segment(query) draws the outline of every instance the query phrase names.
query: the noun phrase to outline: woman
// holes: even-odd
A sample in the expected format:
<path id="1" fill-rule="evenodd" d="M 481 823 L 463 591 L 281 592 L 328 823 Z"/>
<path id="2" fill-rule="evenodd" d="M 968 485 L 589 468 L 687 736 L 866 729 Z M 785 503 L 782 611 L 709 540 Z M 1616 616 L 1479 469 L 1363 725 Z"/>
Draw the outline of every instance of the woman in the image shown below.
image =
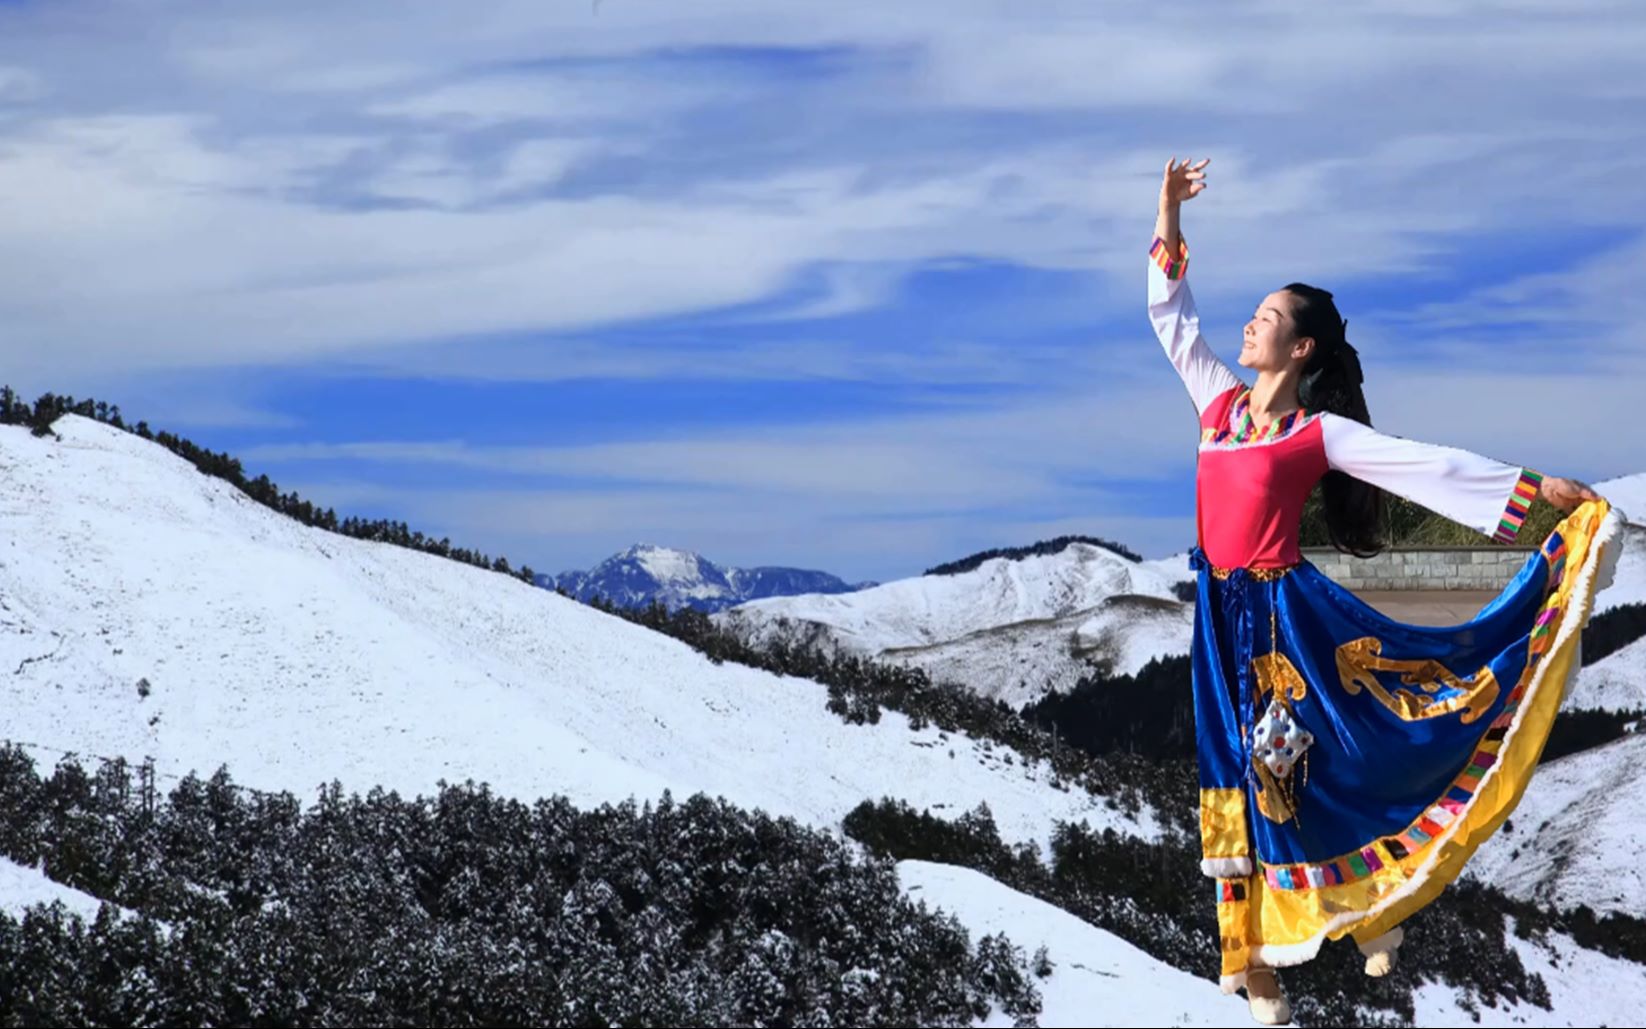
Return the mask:
<path id="1" fill-rule="evenodd" d="M 1224 991 L 1245 988 L 1255 1018 L 1276 1025 L 1291 1017 L 1273 969 L 1312 959 L 1325 939 L 1351 935 L 1366 954 L 1368 975 L 1388 973 L 1401 937 L 1399 923 L 1435 897 L 1517 804 L 1550 729 L 1596 589 L 1616 558 L 1618 514 L 1586 485 L 1450 448 L 1385 435 L 1370 429 L 1358 360 L 1329 293 L 1296 282 L 1265 297 L 1248 323 L 1238 363 L 1257 375 L 1250 388 L 1206 346 L 1184 274 L 1189 252 L 1179 233 L 1179 206 L 1205 189 L 1205 165 L 1167 161 L 1150 264 L 1150 319 L 1189 392 L 1202 423 L 1197 473 L 1198 595 L 1193 660 L 1204 872 L 1216 880 Z M 1319 481 L 1333 545 L 1364 557 L 1380 548 L 1381 488 L 1512 543 L 1536 494 L 1570 512 L 1504 591 L 1465 626 L 1430 628 L 1398 623 L 1380 614 L 1300 559 L 1298 536 L 1303 503 Z"/>

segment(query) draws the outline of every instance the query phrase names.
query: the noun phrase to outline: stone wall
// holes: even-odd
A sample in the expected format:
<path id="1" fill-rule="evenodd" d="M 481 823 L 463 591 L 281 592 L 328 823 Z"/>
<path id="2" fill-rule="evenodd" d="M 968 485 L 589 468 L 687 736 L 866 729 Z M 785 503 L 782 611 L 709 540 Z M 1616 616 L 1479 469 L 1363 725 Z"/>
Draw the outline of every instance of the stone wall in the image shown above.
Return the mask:
<path id="1" fill-rule="evenodd" d="M 1303 548 L 1303 556 L 1340 585 L 1352 590 L 1501 590 L 1516 574 L 1536 548 L 1520 547 L 1436 547 L 1432 548 L 1399 548 L 1387 550 L 1372 558 L 1360 559 L 1342 554 L 1331 548 Z"/>

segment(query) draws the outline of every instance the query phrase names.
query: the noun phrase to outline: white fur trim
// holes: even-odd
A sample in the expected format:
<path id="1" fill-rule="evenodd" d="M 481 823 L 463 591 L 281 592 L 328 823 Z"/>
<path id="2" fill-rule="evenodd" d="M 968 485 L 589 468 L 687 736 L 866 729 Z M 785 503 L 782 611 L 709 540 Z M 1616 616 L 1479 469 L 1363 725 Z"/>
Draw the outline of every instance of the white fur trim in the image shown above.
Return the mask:
<path id="1" fill-rule="evenodd" d="M 1246 973 L 1243 971 L 1232 975 L 1224 975 L 1220 977 L 1219 984 L 1222 994 L 1233 994 L 1244 987 L 1246 983 Z"/>
<path id="2" fill-rule="evenodd" d="M 1407 881 L 1366 910 L 1343 912 L 1331 918 L 1315 937 L 1297 944 L 1258 946 L 1256 953 L 1261 962 L 1276 967 L 1284 967 L 1312 959 L 1331 932 L 1374 917 L 1391 905 L 1417 891 L 1427 879 L 1444 843 L 1449 841 L 1466 819 L 1460 816 L 1431 841 L 1427 857 Z M 1578 572 L 1571 594 L 1576 603 L 1564 611 L 1548 654 L 1553 655 L 1587 622 L 1592 608 L 1598 570 L 1606 551 L 1621 548 L 1623 518 L 1616 509 L 1611 509 L 1592 539 L 1582 567 Z M 1533 698 L 1542 687 L 1552 662 L 1544 660 L 1539 665 L 1502 743 L 1506 750 L 1518 731 Z M 1504 766 L 1496 761 L 1486 771 L 1475 791 L 1477 797 L 1486 785 Z M 1576 666 L 1562 689 L 1575 678 Z"/>
<path id="3" fill-rule="evenodd" d="M 1288 944 L 1261 944 L 1252 949 L 1261 964 L 1276 968 L 1285 968 L 1305 963 L 1316 957 L 1325 938 L 1324 932 L 1300 943 Z"/>
<path id="4" fill-rule="evenodd" d="M 1205 876 L 1213 878 L 1243 878 L 1252 874 L 1253 868 L 1250 857 L 1240 857 L 1202 858 L 1201 869 Z"/>
<path id="5" fill-rule="evenodd" d="M 1619 531 L 1616 543 L 1606 548 L 1597 567 L 1594 590 L 1597 594 L 1615 583 L 1615 574 L 1627 535 Z M 1622 521 L 1627 521 L 1627 516 L 1613 510 Z"/>

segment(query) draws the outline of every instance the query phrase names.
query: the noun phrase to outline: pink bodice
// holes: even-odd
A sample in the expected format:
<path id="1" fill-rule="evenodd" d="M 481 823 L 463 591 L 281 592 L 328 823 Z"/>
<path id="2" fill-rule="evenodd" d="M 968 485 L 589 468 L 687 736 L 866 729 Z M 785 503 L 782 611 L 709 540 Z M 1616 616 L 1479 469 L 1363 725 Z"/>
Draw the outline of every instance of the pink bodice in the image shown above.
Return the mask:
<path id="1" fill-rule="evenodd" d="M 1231 406 L 1243 390 L 1234 387 L 1219 395 L 1206 409 L 1201 417 L 1202 440 L 1197 467 L 1197 528 L 1200 545 L 1211 563 L 1219 567 L 1273 568 L 1296 564 L 1301 558 L 1299 547 L 1301 515 L 1310 491 L 1328 469 L 1319 418 L 1299 416 L 1283 435 L 1242 443 L 1234 442 L 1229 431 Z"/>

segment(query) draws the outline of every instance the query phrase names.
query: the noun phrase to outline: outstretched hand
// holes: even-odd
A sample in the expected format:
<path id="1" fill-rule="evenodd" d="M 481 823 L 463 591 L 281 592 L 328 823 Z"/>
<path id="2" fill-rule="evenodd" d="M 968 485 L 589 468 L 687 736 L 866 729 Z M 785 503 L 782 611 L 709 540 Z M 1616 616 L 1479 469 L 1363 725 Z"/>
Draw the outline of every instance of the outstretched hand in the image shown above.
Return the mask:
<path id="1" fill-rule="evenodd" d="M 1587 485 L 1577 480 L 1548 476 L 1541 481 L 1540 495 L 1550 503 L 1563 511 L 1571 511 L 1584 501 L 1603 499 Z"/>
<path id="2" fill-rule="evenodd" d="M 1166 164 L 1160 199 L 1162 205 L 1176 205 L 1199 194 L 1206 188 L 1204 167 L 1209 164 L 1210 158 L 1202 159 L 1199 163 L 1192 164 L 1187 160 L 1180 163 L 1171 157 Z"/>

